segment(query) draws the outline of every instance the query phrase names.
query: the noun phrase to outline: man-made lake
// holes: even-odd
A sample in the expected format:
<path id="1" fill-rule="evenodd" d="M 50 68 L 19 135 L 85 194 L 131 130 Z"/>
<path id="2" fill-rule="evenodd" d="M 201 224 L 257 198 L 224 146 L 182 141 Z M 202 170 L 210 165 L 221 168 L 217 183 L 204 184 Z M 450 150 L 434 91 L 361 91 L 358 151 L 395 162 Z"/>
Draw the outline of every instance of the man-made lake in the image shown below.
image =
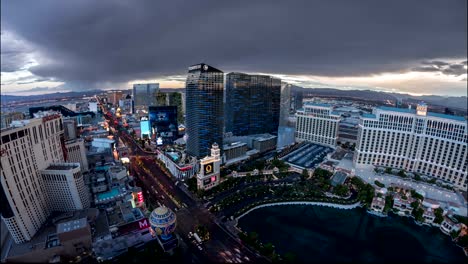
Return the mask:
<path id="1" fill-rule="evenodd" d="M 276 247 L 277 252 L 283 255 L 288 252 L 295 253 L 297 261 L 302 262 L 404 262 L 446 262 L 455 263 L 467 261 L 462 249 L 456 246 L 451 240 L 449 236 L 445 235 L 437 228 L 416 225 L 412 219 L 393 215 L 385 218 L 381 218 L 367 213 L 361 208 L 346 210 L 317 206 L 287 205 L 260 208 L 239 219 L 239 227 L 246 232 L 255 231 L 263 243 L 272 242 Z"/>

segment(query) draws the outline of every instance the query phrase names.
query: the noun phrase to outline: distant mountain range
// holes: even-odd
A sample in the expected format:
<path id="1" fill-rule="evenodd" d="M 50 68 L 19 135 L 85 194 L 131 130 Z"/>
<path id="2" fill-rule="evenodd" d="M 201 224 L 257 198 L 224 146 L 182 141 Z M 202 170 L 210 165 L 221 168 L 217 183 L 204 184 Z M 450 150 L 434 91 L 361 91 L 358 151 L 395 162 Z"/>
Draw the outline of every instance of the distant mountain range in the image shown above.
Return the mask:
<path id="1" fill-rule="evenodd" d="M 13 102 L 32 101 L 42 100 L 55 99 L 78 97 L 93 96 L 96 94 L 100 94 L 105 91 L 99 90 L 88 90 L 90 91 L 76 92 L 60 92 L 47 94 L 31 95 L 1 95 L 1 105 Z"/>
<path id="2" fill-rule="evenodd" d="M 444 107 L 461 110 L 467 110 L 468 99 L 466 96 L 458 97 L 452 97 L 454 96 L 447 97 L 435 95 L 429 95 L 415 96 L 407 94 L 394 93 L 366 90 L 342 90 L 330 88 L 304 88 L 296 86 L 292 86 L 292 91 L 297 92 L 303 91 L 304 95 L 315 96 L 340 97 L 345 98 L 378 101 L 384 101 L 386 100 L 395 101 L 399 100 L 403 102 L 412 103 L 423 101 L 430 105 Z"/>
<path id="3" fill-rule="evenodd" d="M 467 108 L 468 101 L 466 96 L 460 97 L 448 97 L 433 95 L 414 96 L 407 94 L 394 93 L 366 90 L 343 90 L 331 88 L 305 88 L 292 85 L 292 92 L 303 92 L 305 96 L 315 96 L 338 97 L 353 99 L 376 101 L 387 101 L 385 100 L 395 101 L 399 100 L 403 102 L 414 103 L 423 101 L 430 105 L 466 111 L 468 107 Z M 1 104 L 7 104 L 13 102 L 30 101 L 65 98 L 91 96 L 105 92 L 105 90 L 88 90 L 90 91 L 72 92 L 60 92 L 47 94 L 23 96 L 17 95 L 1 95 Z M 181 89 L 161 88 L 160 90 L 164 92 L 178 91 L 185 92 L 185 89 Z M 133 90 L 121 90 L 125 93 L 131 93 Z"/>

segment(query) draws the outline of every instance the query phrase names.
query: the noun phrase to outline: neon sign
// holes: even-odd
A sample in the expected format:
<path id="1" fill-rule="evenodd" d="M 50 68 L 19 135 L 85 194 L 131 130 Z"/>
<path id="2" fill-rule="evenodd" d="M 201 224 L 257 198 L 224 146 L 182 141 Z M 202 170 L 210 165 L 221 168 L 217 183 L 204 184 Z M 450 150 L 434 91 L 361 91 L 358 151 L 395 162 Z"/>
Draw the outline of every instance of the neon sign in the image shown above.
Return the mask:
<path id="1" fill-rule="evenodd" d="M 139 203 L 141 203 L 145 200 L 143 198 L 143 194 L 141 191 L 137 193 L 137 198 Z"/>
<path id="2" fill-rule="evenodd" d="M 142 229 L 148 228 L 149 226 L 148 222 L 146 218 L 143 219 L 139 221 L 138 222 L 140 231 Z"/>

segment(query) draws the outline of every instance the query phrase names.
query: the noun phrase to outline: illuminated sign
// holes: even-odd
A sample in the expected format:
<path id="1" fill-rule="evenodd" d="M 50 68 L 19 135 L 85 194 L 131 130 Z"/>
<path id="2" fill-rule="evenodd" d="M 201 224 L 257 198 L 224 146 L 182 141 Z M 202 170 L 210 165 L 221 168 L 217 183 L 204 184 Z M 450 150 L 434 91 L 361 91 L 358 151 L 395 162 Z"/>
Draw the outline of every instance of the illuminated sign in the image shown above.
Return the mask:
<path id="1" fill-rule="evenodd" d="M 127 234 L 131 232 L 140 231 L 149 228 L 150 226 L 147 218 L 143 218 L 143 219 L 119 226 L 118 229 L 118 231 L 119 235 L 123 235 Z"/>
<path id="2" fill-rule="evenodd" d="M 214 168 L 213 166 L 213 162 L 211 163 L 205 164 L 204 167 L 204 175 L 207 175 L 213 173 Z"/>
<path id="3" fill-rule="evenodd" d="M 140 124 L 140 129 L 141 137 L 143 137 L 143 135 L 151 136 L 151 132 L 150 121 L 148 120 L 145 121 L 141 121 Z"/>
<path id="4" fill-rule="evenodd" d="M 189 71 L 200 69 L 201 69 L 201 65 L 195 65 L 188 68 Z"/>
<path id="5" fill-rule="evenodd" d="M 211 178 L 211 182 L 215 182 L 216 180 L 216 176 L 212 176 Z"/>
<path id="6" fill-rule="evenodd" d="M 162 145 L 163 144 L 163 140 L 162 137 L 158 137 L 157 140 L 157 145 Z"/>
<path id="7" fill-rule="evenodd" d="M 204 178 L 203 185 L 207 185 L 211 183 L 211 179 L 209 178 L 205 179 Z"/>
<path id="8" fill-rule="evenodd" d="M 140 231 L 142 229 L 148 228 L 149 226 L 148 222 L 146 218 L 143 219 L 139 221 L 138 222 Z"/>
<path id="9" fill-rule="evenodd" d="M 137 198 L 139 203 L 141 203 L 145 200 L 143 198 L 143 194 L 141 191 L 137 193 Z"/>
<path id="10" fill-rule="evenodd" d="M 192 166 L 188 166 L 186 167 L 181 168 L 178 170 L 183 171 L 188 171 L 192 169 Z"/>
<path id="11" fill-rule="evenodd" d="M 207 71 L 209 67 L 207 66 L 209 65 L 204 65 L 203 68 L 206 72 Z"/>

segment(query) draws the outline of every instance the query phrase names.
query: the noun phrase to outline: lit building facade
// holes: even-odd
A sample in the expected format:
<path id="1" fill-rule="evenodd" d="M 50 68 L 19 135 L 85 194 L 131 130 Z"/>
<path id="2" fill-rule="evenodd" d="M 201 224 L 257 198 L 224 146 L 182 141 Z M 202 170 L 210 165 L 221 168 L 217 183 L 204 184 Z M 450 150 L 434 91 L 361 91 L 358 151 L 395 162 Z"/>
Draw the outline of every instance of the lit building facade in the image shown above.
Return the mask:
<path id="1" fill-rule="evenodd" d="M 319 144 L 332 147 L 336 147 L 338 135 L 338 128 L 341 117 L 339 114 L 334 112 L 332 106 L 327 104 L 311 103 L 309 102 L 304 104 L 303 108 L 298 110 L 296 113 L 296 130 L 295 135 L 296 141 L 300 142 L 305 141 Z"/>
<path id="2" fill-rule="evenodd" d="M 63 146 L 63 123 L 60 115 L 55 114 L 38 118 L 12 122 L 12 127 L 1 130 L 1 188 L 0 192 L 1 200 L 1 216 L 16 243 L 22 243 L 30 240 L 46 220 L 50 212 L 47 197 L 47 190 L 39 171 L 47 168 L 50 163 L 63 163 L 65 150 Z"/>
<path id="3" fill-rule="evenodd" d="M 426 104 L 419 104 L 416 110 L 388 107 L 379 107 L 374 109 L 373 114 L 364 114 L 359 124 L 358 139 L 354 160 L 355 166 L 368 165 L 386 166 L 394 168 L 398 168 L 435 177 L 453 184 L 458 188 L 467 189 L 467 145 L 468 141 L 467 122 L 463 117 L 428 112 Z"/>
<path id="4" fill-rule="evenodd" d="M 226 75 L 226 102 L 225 106 L 226 126 L 226 132 L 231 132 L 237 136 L 267 133 L 272 133 L 276 134 L 278 130 L 280 115 L 280 106 L 282 89 L 280 79 L 264 75 L 250 75 L 242 73 L 233 72 Z"/>
<path id="5" fill-rule="evenodd" d="M 84 182 L 83 176 L 81 172 L 79 163 L 55 163 L 40 172 L 43 181 L 47 191 L 46 195 L 48 196 L 49 206 L 50 210 L 63 212 L 68 211 L 72 211 L 85 209 L 90 207 L 89 194 Z"/>
<path id="6" fill-rule="evenodd" d="M 208 155 L 211 145 L 216 142 L 222 142 L 224 122 L 223 96 L 224 78 L 223 72 L 204 63 L 190 66 L 186 83 L 186 121 L 187 153 L 198 158 Z"/>
<path id="7" fill-rule="evenodd" d="M 211 188 L 219 184 L 220 178 L 220 166 L 221 162 L 220 149 L 217 143 L 213 143 L 211 150 L 211 155 L 204 158 L 200 160 L 200 170 L 197 176 L 197 188 L 199 189 L 206 190 Z"/>
<path id="8" fill-rule="evenodd" d="M 150 83 L 146 84 L 133 84 L 133 92 L 132 96 L 133 100 L 134 113 L 138 113 L 140 112 L 147 113 L 149 106 L 156 106 L 157 104 L 156 95 L 159 90 L 159 83 Z"/>

